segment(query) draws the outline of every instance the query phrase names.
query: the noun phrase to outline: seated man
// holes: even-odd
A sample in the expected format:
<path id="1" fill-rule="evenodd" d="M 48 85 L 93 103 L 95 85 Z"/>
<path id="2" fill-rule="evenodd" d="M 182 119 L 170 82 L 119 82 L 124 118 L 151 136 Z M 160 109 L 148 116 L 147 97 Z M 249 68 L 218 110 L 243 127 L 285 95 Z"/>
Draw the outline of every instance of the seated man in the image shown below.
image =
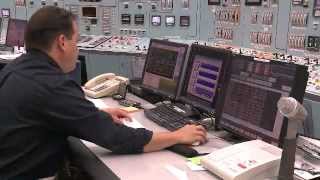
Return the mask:
<path id="1" fill-rule="evenodd" d="M 174 132 L 160 133 L 154 133 L 143 128 L 135 129 L 122 125 L 119 118 L 129 116 L 118 109 L 111 109 L 99 110 L 89 101 L 85 97 L 81 87 L 66 74 L 74 69 L 78 55 L 77 42 L 79 34 L 75 16 L 66 10 L 56 7 L 44 7 L 35 13 L 31 18 L 26 28 L 25 39 L 27 53 L 6 66 L 0 73 L 0 170 L 0 179 L 21 179 L 25 180 L 53 176 L 61 165 L 67 153 L 67 137 L 74 136 L 95 143 L 116 153 L 136 153 L 156 151 L 178 143 L 191 144 L 197 141 L 205 142 L 206 132 L 202 126 L 188 125 Z"/>

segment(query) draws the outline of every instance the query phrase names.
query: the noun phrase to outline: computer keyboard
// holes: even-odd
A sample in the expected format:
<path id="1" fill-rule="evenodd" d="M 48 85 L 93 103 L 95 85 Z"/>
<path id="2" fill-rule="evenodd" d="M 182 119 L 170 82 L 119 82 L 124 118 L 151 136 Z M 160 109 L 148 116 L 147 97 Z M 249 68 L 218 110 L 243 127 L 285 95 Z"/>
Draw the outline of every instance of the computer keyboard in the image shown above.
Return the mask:
<path id="1" fill-rule="evenodd" d="M 183 108 L 177 107 L 179 105 L 167 104 L 162 104 L 152 109 L 146 109 L 144 112 L 146 117 L 159 125 L 171 131 L 177 130 L 178 129 L 190 123 L 190 118 L 187 117 L 182 115 L 182 114 L 176 111 Z"/>

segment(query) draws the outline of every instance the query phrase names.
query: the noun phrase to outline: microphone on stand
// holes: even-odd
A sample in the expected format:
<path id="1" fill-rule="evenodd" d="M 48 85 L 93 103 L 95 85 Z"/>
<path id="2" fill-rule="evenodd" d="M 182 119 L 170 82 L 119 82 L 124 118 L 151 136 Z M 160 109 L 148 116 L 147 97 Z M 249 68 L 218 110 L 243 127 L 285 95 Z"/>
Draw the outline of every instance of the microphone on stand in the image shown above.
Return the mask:
<path id="1" fill-rule="evenodd" d="M 306 110 L 295 98 L 291 97 L 282 97 L 278 102 L 278 108 L 281 114 L 285 116 L 290 119 L 298 120 L 302 122 L 306 118 L 307 114 L 307 112 Z"/>
<path id="2" fill-rule="evenodd" d="M 293 180 L 294 170 L 295 157 L 296 145 L 296 137 L 298 130 L 299 125 L 303 123 L 307 116 L 307 112 L 305 108 L 295 99 L 291 97 L 281 97 L 277 104 L 279 111 L 281 114 L 289 119 L 288 122 L 287 132 L 286 136 L 284 140 L 283 149 L 282 153 L 279 173 L 278 180 Z"/>

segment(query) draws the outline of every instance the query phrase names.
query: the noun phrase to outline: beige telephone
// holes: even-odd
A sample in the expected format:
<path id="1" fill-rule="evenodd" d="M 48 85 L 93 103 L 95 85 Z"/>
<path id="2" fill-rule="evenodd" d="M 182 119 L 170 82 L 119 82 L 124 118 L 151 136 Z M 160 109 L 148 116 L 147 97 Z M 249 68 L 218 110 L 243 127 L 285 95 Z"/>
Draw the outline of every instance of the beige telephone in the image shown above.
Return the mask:
<path id="1" fill-rule="evenodd" d="M 107 73 L 99 75 L 98 76 L 90 80 L 85 84 L 83 89 L 86 95 L 93 98 L 99 98 L 105 96 L 112 96 L 112 95 L 117 93 L 119 89 L 120 84 L 123 83 L 128 84 L 129 82 L 128 78 L 114 75 L 116 74 L 110 73 Z"/>

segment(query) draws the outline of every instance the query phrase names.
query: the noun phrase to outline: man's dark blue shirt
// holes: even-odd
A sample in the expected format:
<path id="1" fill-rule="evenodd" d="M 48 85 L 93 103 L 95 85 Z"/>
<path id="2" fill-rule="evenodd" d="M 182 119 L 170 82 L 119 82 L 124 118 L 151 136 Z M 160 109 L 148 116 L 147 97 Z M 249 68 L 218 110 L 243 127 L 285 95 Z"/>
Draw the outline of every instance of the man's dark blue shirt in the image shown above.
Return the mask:
<path id="1" fill-rule="evenodd" d="M 145 129 L 134 129 L 113 123 L 111 116 L 106 113 L 99 110 L 89 101 L 85 99 L 84 93 L 79 85 L 60 69 L 58 65 L 46 54 L 37 50 L 33 50 L 15 60 L 0 71 L 0 179 L 6 179 L 17 176 L 36 178 L 53 175 L 65 156 L 67 151 L 67 137 L 72 136 L 90 141 L 117 153 L 139 153 L 143 151 L 143 146 L 151 140 L 152 132 Z"/>

